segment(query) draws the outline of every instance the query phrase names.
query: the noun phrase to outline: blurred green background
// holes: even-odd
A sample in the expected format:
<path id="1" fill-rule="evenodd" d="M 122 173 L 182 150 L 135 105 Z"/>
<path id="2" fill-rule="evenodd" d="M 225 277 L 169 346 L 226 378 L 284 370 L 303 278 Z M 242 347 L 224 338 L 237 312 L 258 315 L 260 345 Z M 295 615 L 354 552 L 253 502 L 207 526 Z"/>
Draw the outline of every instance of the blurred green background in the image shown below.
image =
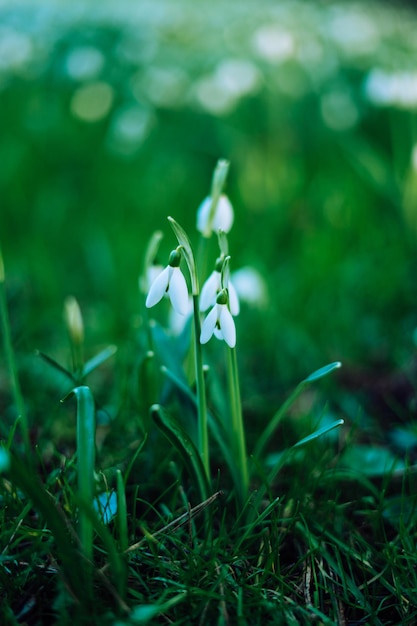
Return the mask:
<path id="1" fill-rule="evenodd" d="M 242 1 L 238 2 L 168 0 L 72 3 L 45 0 L 37 2 L 0 2 L 0 236 L 7 272 L 7 285 L 15 344 L 22 355 L 38 347 L 55 356 L 67 345 L 62 320 L 63 301 L 70 293 L 78 299 L 84 312 L 88 345 L 129 342 L 143 312 L 143 296 L 137 288 L 146 246 L 155 229 L 164 230 L 160 262 L 175 244 L 165 217 L 172 214 L 195 240 L 195 216 L 198 205 L 209 190 L 212 171 L 219 157 L 232 162 L 226 189 L 235 209 L 235 224 L 229 237 L 233 269 L 249 265 L 259 270 L 267 286 L 267 302 L 244 307 L 238 321 L 238 347 L 244 378 L 254 393 L 273 395 L 329 361 L 342 360 L 348 385 L 373 371 L 384 376 L 411 368 L 415 354 L 414 334 L 417 323 L 417 18 L 407 6 L 367 2 Z"/>

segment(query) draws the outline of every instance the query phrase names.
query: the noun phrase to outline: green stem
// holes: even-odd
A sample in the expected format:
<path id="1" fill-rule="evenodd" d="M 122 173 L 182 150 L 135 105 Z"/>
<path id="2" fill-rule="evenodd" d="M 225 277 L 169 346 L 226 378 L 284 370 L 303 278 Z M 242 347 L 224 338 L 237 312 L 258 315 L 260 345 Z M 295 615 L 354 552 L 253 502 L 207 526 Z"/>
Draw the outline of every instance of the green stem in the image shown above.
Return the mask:
<path id="1" fill-rule="evenodd" d="M 125 488 L 123 477 L 120 470 L 118 468 L 116 471 L 117 499 L 118 505 L 118 515 L 119 537 L 120 552 L 122 553 L 126 551 L 128 547 L 128 537 L 127 516 L 127 512 Z"/>
<path id="2" fill-rule="evenodd" d="M 86 507 L 91 507 L 93 502 L 95 493 L 94 488 L 95 444 L 95 409 L 93 396 L 88 386 L 81 386 L 73 389 L 69 395 L 73 393 L 76 397 L 77 401 L 77 460 L 78 482 L 78 494 L 80 499 Z M 90 515 L 80 507 L 79 516 L 79 536 L 84 555 L 91 562 L 93 550 L 93 524 Z"/>
<path id="3" fill-rule="evenodd" d="M 194 329 L 194 343 L 195 357 L 196 379 L 197 404 L 198 414 L 198 446 L 208 481 L 210 473 L 208 435 L 206 395 L 205 390 L 205 382 L 203 364 L 202 348 L 200 342 L 201 327 L 198 295 L 193 295 Z"/>
<path id="4" fill-rule="evenodd" d="M 12 392 L 18 415 L 18 419 L 20 424 L 27 461 L 30 462 L 31 456 L 31 449 L 29 428 L 26 410 L 18 376 L 18 372 L 14 352 L 11 335 L 10 321 L 8 312 L 5 285 L 5 276 L 2 253 L 0 249 L 0 313 L 2 325 L 5 353 L 12 385 Z"/>
<path id="5" fill-rule="evenodd" d="M 248 496 L 249 483 L 245 435 L 242 413 L 241 400 L 238 369 L 237 365 L 236 348 L 227 348 L 227 357 L 228 379 L 232 426 L 232 446 L 235 450 L 238 467 L 239 482 L 236 486 L 237 496 L 242 507 L 245 503 Z"/>
<path id="6" fill-rule="evenodd" d="M 128 536 L 127 513 L 125 485 L 121 471 L 117 468 L 116 473 L 117 496 L 118 510 L 119 544 L 120 553 L 123 555 L 128 548 Z M 122 572 L 121 570 L 117 582 L 117 587 L 120 595 L 124 599 L 126 594 L 127 572 L 127 564 L 122 557 L 121 561 L 122 567 Z"/>

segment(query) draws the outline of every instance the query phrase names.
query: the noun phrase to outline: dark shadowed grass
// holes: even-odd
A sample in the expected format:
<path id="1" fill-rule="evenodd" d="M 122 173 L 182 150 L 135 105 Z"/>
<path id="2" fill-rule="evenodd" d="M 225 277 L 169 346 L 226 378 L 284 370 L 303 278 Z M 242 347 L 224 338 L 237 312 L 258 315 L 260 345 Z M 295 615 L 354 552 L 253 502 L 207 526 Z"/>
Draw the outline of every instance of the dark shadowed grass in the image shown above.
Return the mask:
<path id="1" fill-rule="evenodd" d="M 261 431 L 251 426 L 249 432 L 258 431 L 256 446 L 249 437 L 249 495 L 246 501 L 238 487 L 240 461 L 229 456 L 233 451 L 219 416 L 223 407 L 212 380 L 209 407 L 209 430 L 212 446 L 209 482 L 195 445 L 188 433 L 197 402 L 191 385 L 188 389 L 180 371 L 180 380 L 166 368 L 149 370 L 149 361 L 156 357 L 149 355 L 134 369 L 135 381 L 115 386 L 126 394 L 118 413 L 111 418 L 104 406 L 94 405 L 90 386 L 74 387 L 77 404 L 65 402 L 54 419 L 68 424 L 68 431 L 53 445 L 55 422 L 46 421 L 37 436 L 33 426 L 29 436 L 39 438 L 27 459 L 20 431 L 12 429 L 3 442 L 1 496 L 1 552 L 0 567 L 3 619 L 12 624 L 75 623 L 142 624 L 146 623 L 203 624 L 358 624 L 412 624 L 416 616 L 415 544 L 416 482 L 415 466 L 396 457 L 385 443 L 366 445 L 366 432 L 359 418 L 356 425 L 345 424 L 330 411 L 322 381 L 338 374 L 339 363 L 330 364 L 305 377 Z M 125 369 L 120 361 L 106 362 L 115 351 L 111 346 L 82 366 L 86 382 L 91 378 L 99 397 L 108 379 L 116 380 L 117 369 Z M 53 410 L 56 400 L 48 396 L 55 372 L 71 383 L 72 373 L 45 355 L 36 357 L 44 366 L 37 387 L 45 411 Z M 153 405 L 147 420 L 136 395 L 147 379 L 164 405 Z M 132 362 L 135 343 L 123 353 L 127 364 Z M 220 374 L 216 385 L 224 385 Z"/>

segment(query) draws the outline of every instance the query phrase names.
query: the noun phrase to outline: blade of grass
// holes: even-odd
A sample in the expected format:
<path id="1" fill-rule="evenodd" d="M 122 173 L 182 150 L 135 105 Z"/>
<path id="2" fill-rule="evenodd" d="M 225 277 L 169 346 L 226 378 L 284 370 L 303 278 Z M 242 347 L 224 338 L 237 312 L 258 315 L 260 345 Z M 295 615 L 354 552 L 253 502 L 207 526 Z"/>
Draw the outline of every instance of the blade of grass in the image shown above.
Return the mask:
<path id="1" fill-rule="evenodd" d="M 30 435 L 27 414 L 19 379 L 12 339 L 5 285 L 5 271 L 3 258 L 1 248 L 0 249 L 0 314 L 2 322 L 3 337 L 5 353 L 11 381 L 14 402 L 17 410 L 19 423 L 21 428 L 22 437 L 25 450 L 26 457 L 29 463 L 32 457 L 31 450 Z"/>
<path id="2" fill-rule="evenodd" d="M 48 355 L 42 352 L 43 351 L 36 350 L 34 355 L 38 356 L 43 360 L 49 365 L 61 373 L 66 377 L 75 385 L 76 380 L 75 376 L 68 370 L 60 364 L 54 359 Z"/>
<path id="3" fill-rule="evenodd" d="M 85 363 L 82 372 L 82 377 L 83 379 L 87 376 L 104 362 L 113 356 L 117 351 L 117 346 L 113 345 L 109 345 L 104 349 Z"/>
<path id="4" fill-rule="evenodd" d="M 130 617 L 131 623 L 139 625 L 142 624 L 147 624 L 172 607 L 185 599 L 187 595 L 187 590 L 184 590 L 173 597 L 166 601 L 153 604 L 139 605 L 133 610 Z"/>
<path id="5" fill-rule="evenodd" d="M 62 510 L 58 508 L 54 499 L 45 489 L 33 471 L 10 453 L 8 475 L 12 483 L 25 494 L 32 501 L 33 506 L 44 519 L 54 538 L 59 556 L 62 563 L 62 573 L 75 597 L 82 603 L 86 600 L 86 590 L 84 576 L 80 573 L 78 547 L 76 535 Z"/>
<path id="6" fill-rule="evenodd" d="M 81 501 L 89 504 L 93 503 L 94 495 L 95 440 L 95 411 L 94 400 L 90 389 L 86 386 L 81 386 L 73 389 L 62 401 L 64 401 L 72 395 L 75 395 L 77 402 L 77 462 L 78 484 L 78 496 Z M 88 561 L 92 561 L 93 543 L 93 529 L 90 517 L 80 510 L 79 521 L 79 533 L 82 549 L 85 556 Z"/>
<path id="7" fill-rule="evenodd" d="M 122 554 L 128 549 L 128 525 L 126 500 L 125 485 L 121 471 L 118 469 L 116 473 L 117 501 L 118 507 L 117 517 L 119 536 L 119 549 Z M 122 598 L 125 598 L 126 594 L 127 570 L 125 561 L 121 559 L 122 571 L 117 584 L 118 591 Z"/>
<path id="8" fill-rule="evenodd" d="M 309 435 L 300 440 L 295 444 L 294 443 L 293 449 L 304 445 L 326 434 L 335 428 L 344 424 L 344 419 L 339 419 L 329 425 L 323 427 L 315 431 Z"/>
<path id="9" fill-rule="evenodd" d="M 257 458 L 261 457 L 268 442 L 290 407 L 304 390 L 308 385 L 326 376 L 333 371 L 341 367 L 341 362 L 334 362 L 315 371 L 302 381 L 298 385 L 290 396 L 274 415 L 259 438 L 253 454 Z"/>

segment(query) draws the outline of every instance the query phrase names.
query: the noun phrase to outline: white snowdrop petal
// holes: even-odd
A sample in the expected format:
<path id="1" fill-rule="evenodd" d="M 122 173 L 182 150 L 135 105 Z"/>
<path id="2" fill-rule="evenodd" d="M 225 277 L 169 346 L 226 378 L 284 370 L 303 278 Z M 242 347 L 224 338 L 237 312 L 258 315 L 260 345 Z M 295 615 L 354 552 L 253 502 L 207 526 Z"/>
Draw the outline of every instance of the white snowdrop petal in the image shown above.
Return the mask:
<path id="1" fill-rule="evenodd" d="M 169 315 L 169 329 L 173 335 L 178 336 L 182 333 L 187 323 L 187 317 L 192 311 L 193 305 L 192 300 L 189 296 L 188 300 L 188 304 L 187 315 L 183 315 L 178 313 L 173 307 L 170 308 Z"/>
<path id="2" fill-rule="evenodd" d="M 236 271 L 232 275 L 234 288 L 238 294 L 239 299 L 255 306 L 262 307 L 267 304 L 268 296 L 266 283 L 261 274 L 254 268 L 250 266 L 245 266 Z"/>
<path id="3" fill-rule="evenodd" d="M 179 267 L 174 267 L 171 274 L 168 291 L 172 305 L 176 312 L 182 315 L 187 315 L 188 311 L 188 291 L 186 281 Z"/>
<path id="4" fill-rule="evenodd" d="M 208 223 L 210 215 L 212 200 L 211 196 L 206 197 L 200 205 L 197 211 L 197 230 L 205 236 L 209 236 L 214 231 L 216 232 L 220 229 L 226 233 L 230 231 L 234 220 L 234 215 L 233 208 L 228 197 L 223 193 L 218 200 L 214 216 L 210 224 Z"/>
<path id="5" fill-rule="evenodd" d="M 216 303 L 216 299 L 217 293 L 220 287 L 220 278 L 221 276 L 219 272 L 213 271 L 209 277 L 205 282 L 202 288 L 200 296 L 200 301 L 199 305 L 200 311 L 205 311 Z"/>
<path id="6" fill-rule="evenodd" d="M 168 266 L 156 277 L 151 286 L 149 290 L 148 295 L 146 299 L 146 307 L 150 308 L 159 302 L 165 294 L 168 287 L 170 275 L 170 269 L 173 269 Z"/>
<path id="7" fill-rule="evenodd" d="M 236 290 L 233 285 L 230 279 L 229 278 L 228 287 L 229 303 L 229 307 L 230 311 L 233 316 L 237 316 L 239 314 L 240 310 L 240 306 L 238 296 Z"/>
<path id="8" fill-rule="evenodd" d="M 229 199 L 226 195 L 222 194 L 219 199 L 217 205 L 215 214 L 212 225 L 212 229 L 216 232 L 220 229 L 228 234 L 233 224 L 234 216 L 233 209 Z"/>
<path id="9" fill-rule="evenodd" d="M 220 327 L 225 341 L 231 348 L 235 347 L 236 343 L 236 333 L 235 324 L 232 316 L 229 310 L 226 305 L 219 305 L 221 309 L 219 316 Z"/>
<path id="10" fill-rule="evenodd" d="M 200 339 L 200 343 L 204 344 L 208 342 L 212 336 L 217 322 L 217 304 L 209 313 L 204 320 L 202 325 Z"/>
<path id="11" fill-rule="evenodd" d="M 207 196 L 202 202 L 197 210 L 197 230 L 204 234 L 207 227 L 207 223 L 211 204 L 211 196 Z"/>

